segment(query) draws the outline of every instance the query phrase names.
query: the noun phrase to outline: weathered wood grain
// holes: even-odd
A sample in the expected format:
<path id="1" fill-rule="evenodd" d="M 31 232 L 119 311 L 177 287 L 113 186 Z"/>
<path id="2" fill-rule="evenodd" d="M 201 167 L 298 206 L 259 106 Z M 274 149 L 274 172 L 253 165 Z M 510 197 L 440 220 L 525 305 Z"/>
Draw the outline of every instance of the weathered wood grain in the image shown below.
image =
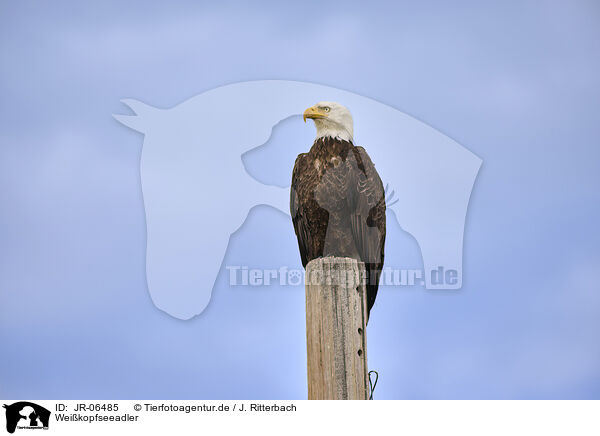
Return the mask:
<path id="1" fill-rule="evenodd" d="M 368 377 L 366 343 L 366 324 L 367 314 L 365 285 L 361 279 L 364 275 L 364 264 L 354 259 L 347 258 L 327 257 L 313 260 L 306 266 L 306 300 L 308 399 L 368 399 Z"/>

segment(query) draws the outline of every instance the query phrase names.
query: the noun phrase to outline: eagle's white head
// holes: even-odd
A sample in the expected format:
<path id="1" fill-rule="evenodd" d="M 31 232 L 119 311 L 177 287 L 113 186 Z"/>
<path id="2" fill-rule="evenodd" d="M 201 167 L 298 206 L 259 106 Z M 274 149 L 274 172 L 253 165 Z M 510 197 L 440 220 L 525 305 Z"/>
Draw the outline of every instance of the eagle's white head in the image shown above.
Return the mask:
<path id="1" fill-rule="evenodd" d="M 353 141 L 353 119 L 349 110 L 341 104 L 334 102 L 327 102 L 323 101 L 307 109 L 304 113 L 304 122 L 308 118 L 313 119 L 317 130 L 317 139 L 323 137 L 328 137 L 339 138 L 348 141 Z"/>

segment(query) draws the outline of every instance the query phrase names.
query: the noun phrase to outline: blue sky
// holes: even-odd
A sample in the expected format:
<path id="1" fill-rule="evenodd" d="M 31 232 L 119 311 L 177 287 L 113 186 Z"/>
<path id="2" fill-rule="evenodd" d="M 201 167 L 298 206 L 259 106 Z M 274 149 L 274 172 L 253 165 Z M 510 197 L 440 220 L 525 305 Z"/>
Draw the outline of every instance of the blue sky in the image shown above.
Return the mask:
<path id="1" fill-rule="evenodd" d="M 410 114 L 458 141 L 484 160 L 470 202 L 465 232 L 463 289 L 438 293 L 417 288 L 381 289 L 368 330 L 368 364 L 381 375 L 375 398 L 600 398 L 600 286 L 596 275 L 600 268 L 599 201 L 600 65 L 596 50 L 600 37 L 600 7 L 594 2 L 423 2 L 416 4 L 296 2 L 292 5 L 176 2 L 167 5 L 109 2 L 94 6 L 73 2 L 49 5 L 23 1 L 0 5 L 0 205 L 0 344 L 4 352 L 0 364 L 0 396 L 7 398 L 306 398 L 304 299 L 302 288 L 228 288 L 226 270 L 220 274 L 211 303 L 203 314 L 187 322 L 172 318 L 153 306 L 145 285 L 145 222 L 139 175 L 142 136 L 118 124 L 110 114 L 123 113 L 122 98 L 133 97 L 158 107 L 171 107 L 203 91 L 234 82 L 261 79 L 286 79 L 319 83 L 365 95 Z M 295 245 L 289 218 L 267 207 L 257 207 L 230 243 L 226 263 L 246 263 L 249 255 L 257 265 L 299 264 L 298 255 L 276 256 L 279 245 Z M 415 242 L 394 226 L 388 230 L 400 249 L 415 254 Z"/>

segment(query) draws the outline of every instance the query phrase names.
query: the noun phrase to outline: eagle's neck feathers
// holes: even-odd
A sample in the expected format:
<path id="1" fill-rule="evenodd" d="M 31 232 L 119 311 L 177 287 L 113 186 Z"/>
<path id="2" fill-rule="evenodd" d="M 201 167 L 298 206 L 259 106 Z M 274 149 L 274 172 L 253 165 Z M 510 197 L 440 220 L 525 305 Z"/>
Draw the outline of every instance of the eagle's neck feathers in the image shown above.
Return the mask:
<path id="1" fill-rule="evenodd" d="M 333 157 L 339 156 L 345 159 L 349 150 L 353 148 L 353 142 L 327 136 L 325 137 L 316 138 L 308 154 L 314 159 L 329 161 Z"/>
<path id="2" fill-rule="evenodd" d="M 345 124 L 329 121 L 331 120 L 327 120 L 315 119 L 315 124 L 317 131 L 316 139 L 325 138 L 330 137 L 334 139 L 338 139 L 350 142 L 352 142 L 353 138 L 353 127 L 351 123 L 343 123 Z"/>

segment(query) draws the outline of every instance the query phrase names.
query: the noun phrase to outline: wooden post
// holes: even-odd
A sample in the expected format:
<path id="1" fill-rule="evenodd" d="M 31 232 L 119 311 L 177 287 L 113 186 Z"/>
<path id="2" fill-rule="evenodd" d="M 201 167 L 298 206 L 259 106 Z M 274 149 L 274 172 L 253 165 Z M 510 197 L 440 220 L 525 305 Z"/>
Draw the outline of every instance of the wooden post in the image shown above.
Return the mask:
<path id="1" fill-rule="evenodd" d="M 314 259 L 307 264 L 305 281 L 306 285 L 307 353 L 308 399 L 351 400 L 368 399 L 368 377 L 366 347 L 366 325 L 367 313 L 365 284 L 360 279 L 364 277 L 364 264 L 354 259 L 333 257 Z"/>

